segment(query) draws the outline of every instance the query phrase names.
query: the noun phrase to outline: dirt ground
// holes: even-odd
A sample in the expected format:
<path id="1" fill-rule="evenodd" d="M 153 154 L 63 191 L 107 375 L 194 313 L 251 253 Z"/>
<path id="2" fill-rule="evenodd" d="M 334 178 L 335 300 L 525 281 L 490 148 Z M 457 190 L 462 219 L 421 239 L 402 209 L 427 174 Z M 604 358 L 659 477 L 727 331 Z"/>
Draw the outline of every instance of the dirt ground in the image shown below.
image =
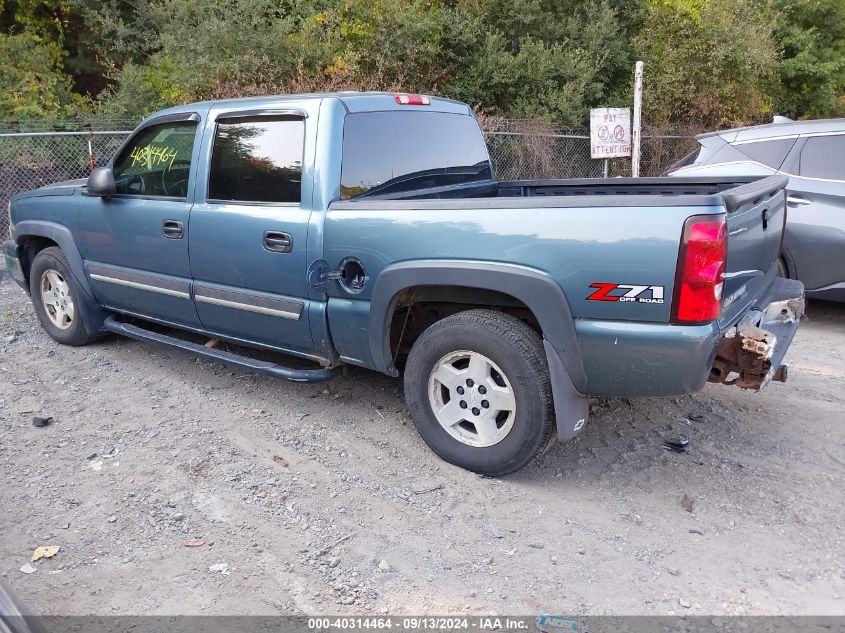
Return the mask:
<path id="1" fill-rule="evenodd" d="M 711 384 L 698 395 L 666 399 L 594 401 L 588 427 L 575 442 L 555 445 L 527 470 L 500 480 L 482 478 L 443 463 L 419 439 L 405 411 L 400 381 L 359 369 L 324 385 L 292 384 L 235 370 L 174 351 L 115 337 L 81 349 L 58 346 L 43 333 L 24 294 L 2 270 L 0 286 L 0 575 L 32 609 L 43 614 L 538 614 L 845 614 L 843 503 L 845 499 L 845 368 L 845 305 L 812 302 L 789 356 L 790 380 L 755 394 Z M 690 436 L 690 451 L 679 455 L 661 448 L 664 439 L 679 432 Z M 56 556 L 29 563 L 36 546 L 60 545 Z M 32 416 L 53 416 L 51 426 L 34 428 Z"/>

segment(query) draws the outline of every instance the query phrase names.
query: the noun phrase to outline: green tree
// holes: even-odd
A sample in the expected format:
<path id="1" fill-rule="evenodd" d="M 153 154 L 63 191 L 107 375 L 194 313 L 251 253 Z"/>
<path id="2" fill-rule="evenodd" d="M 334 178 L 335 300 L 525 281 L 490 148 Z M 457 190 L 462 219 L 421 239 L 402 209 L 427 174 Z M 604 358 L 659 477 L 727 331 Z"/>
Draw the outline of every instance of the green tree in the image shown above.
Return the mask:
<path id="1" fill-rule="evenodd" d="M 0 94 L 0 119 L 56 118 L 73 115 L 86 106 L 85 99 L 74 92 L 74 80 L 64 67 L 68 56 L 67 45 L 68 39 L 69 9 L 61 0 L 0 0 L 0 60 L 0 81 L 5 89 Z"/>
<path id="2" fill-rule="evenodd" d="M 777 51 L 772 35 L 773 23 L 772 12 L 767 0 L 650 0 L 649 10 L 642 29 L 634 42 L 645 63 L 643 119 L 650 125 L 692 125 L 700 127 L 717 127 L 764 121 L 772 112 L 772 102 L 768 91 L 776 77 Z"/>
<path id="3" fill-rule="evenodd" d="M 540 0 L 517 0 L 515 4 L 501 0 L 478 0 L 467 3 L 469 33 L 478 33 L 476 44 L 467 52 L 448 87 L 449 95 L 469 102 L 486 113 L 522 117 L 540 118 L 572 127 L 584 127 L 589 107 L 619 98 L 613 81 L 624 74 L 631 56 L 624 27 L 619 21 L 613 4 L 605 0 L 588 0 L 584 2 L 559 2 Z"/>
<path id="4" fill-rule="evenodd" d="M 835 116 L 845 116 L 845 3 L 841 0 L 778 0 L 777 7 L 780 11 L 775 32 L 784 54 L 778 65 L 780 84 L 776 89 L 776 110 L 781 114 L 796 118 L 819 118 Z"/>
<path id="5" fill-rule="evenodd" d="M 11 120 L 67 117 L 78 111 L 85 102 L 72 92 L 72 79 L 62 70 L 63 51 L 56 43 L 42 38 L 31 31 L 24 32 L 11 35 L 0 33 L 0 59 L 7 60 L 0 65 L 0 85 L 4 86 L 0 94 L 0 120 Z"/>
<path id="6" fill-rule="evenodd" d="M 634 60 L 646 61 L 645 124 L 702 128 L 764 121 L 775 111 L 804 118 L 845 114 L 845 4 L 840 0 L 225 0 L 0 0 L 0 53 L 6 61 L 0 70 L 7 92 L 0 96 L 0 117 L 65 117 L 89 109 L 94 98 L 98 114 L 133 118 L 170 105 L 204 99 L 275 93 L 354 89 L 426 92 L 464 100 L 487 115 L 540 119 L 581 129 L 590 107 L 629 104 Z"/>
<path id="7" fill-rule="evenodd" d="M 113 114 L 145 113 L 166 105 L 198 99 L 281 92 L 349 89 L 400 90 L 427 92 L 465 100 L 486 112 L 547 119 L 579 127 L 585 124 L 587 107 L 610 97 L 614 78 L 622 76 L 632 57 L 613 0 L 560 3 L 549 0 L 518 0 L 519 6 L 507 9 L 501 0 L 469 0 L 462 2 L 407 0 L 332 0 L 286 3 L 275 0 L 245 0 L 229 3 L 213 3 L 194 0 L 139 0 L 131 17 L 123 14 L 117 2 L 91 16 L 108 47 L 104 55 L 112 70 L 113 86 L 102 95 L 103 108 Z M 628 10 L 634 0 L 617 0 L 615 4 Z"/>

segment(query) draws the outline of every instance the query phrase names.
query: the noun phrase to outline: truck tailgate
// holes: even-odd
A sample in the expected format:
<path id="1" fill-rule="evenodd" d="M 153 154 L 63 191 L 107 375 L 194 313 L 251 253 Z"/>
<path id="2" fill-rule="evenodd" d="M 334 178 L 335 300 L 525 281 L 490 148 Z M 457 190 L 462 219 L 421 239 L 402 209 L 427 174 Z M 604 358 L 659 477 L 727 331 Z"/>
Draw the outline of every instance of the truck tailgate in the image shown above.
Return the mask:
<path id="1" fill-rule="evenodd" d="M 777 274 L 777 261 L 780 255 L 782 239 L 786 217 L 785 189 L 788 179 L 784 176 L 771 176 L 730 189 L 723 192 L 727 214 L 728 237 L 726 271 L 723 292 L 723 309 L 720 326 L 730 326 L 738 319 L 749 305 L 764 296 Z"/>

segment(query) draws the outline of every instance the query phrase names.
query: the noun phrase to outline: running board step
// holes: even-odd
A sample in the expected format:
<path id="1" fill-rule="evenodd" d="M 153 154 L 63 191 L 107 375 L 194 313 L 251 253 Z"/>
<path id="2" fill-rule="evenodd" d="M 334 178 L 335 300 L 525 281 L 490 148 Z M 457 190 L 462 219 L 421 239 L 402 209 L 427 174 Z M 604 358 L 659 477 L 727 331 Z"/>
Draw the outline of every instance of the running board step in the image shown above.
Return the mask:
<path id="1" fill-rule="evenodd" d="M 215 360 L 244 369 L 296 382 L 320 382 L 328 380 L 335 375 L 337 368 L 300 369 L 287 367 L 237 354 L 213 348 L 208 348 L 200 344 L 194 343 L 119 321 L 114 316 L 110 316 L 105 319 L 104 326 L 106 330 L 138 340 L 165 345 L 187 351 L 199 356 Z"/>

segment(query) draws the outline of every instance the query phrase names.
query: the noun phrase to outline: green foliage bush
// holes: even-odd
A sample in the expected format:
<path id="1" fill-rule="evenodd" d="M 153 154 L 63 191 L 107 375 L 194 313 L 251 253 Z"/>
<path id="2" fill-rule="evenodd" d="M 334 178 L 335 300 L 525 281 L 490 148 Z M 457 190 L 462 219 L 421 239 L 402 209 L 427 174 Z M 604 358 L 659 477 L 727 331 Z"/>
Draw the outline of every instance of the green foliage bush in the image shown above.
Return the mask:
<path id="1" fill-rule="evenodd" d="M 644 119 L 649 126 L 702 128 L 764 121 L 774 113 L 813 117 L 842 115 L 845 98 L 845 4 L 840 0 L 224 0 L 42 0 L 0 0 L 0 77 L 9 89 L 0 95 L 0 119 L 65 117 L 87 111 L 89 116 L 136 117 L 173 104 L 244 95 L 333 90 L 398 90 L 431 93 L 467 101 L 485 115 L 539 119 L 570 127 L 585 127 L 589 106 L 624 106 L 630 102 L 633 64 L 637 58 L 646 61 Z"/>
<path id="2" fill-rule="evenodd" d="M 27 118 L 62 117 L 73 113 L 86 100 L 72 92 L 72 79 L 62 71 L 63 51 L 55 41 L 46 40 L 29 29 L 16 34 L 0 33 L 0 118 Z M 13 63 L 2 63 L 3 59 Z"/>
<path id="3" fill-rule="evenodd" d="M 774 79 L 777 63 L 777 55 L 772 35 L 773 21 L 771 7 L 763 0 L 751 2 L 734 0 L 651 0 L 647 19 L 634 44 L 641 52 L 647 68 L 644 81 L 644 110 L 654 123 L 703 124 L 708 127 L 737 125 L 748 122 L 760 122 L 771 117 L 773 105 L 767 91 Z"/>

